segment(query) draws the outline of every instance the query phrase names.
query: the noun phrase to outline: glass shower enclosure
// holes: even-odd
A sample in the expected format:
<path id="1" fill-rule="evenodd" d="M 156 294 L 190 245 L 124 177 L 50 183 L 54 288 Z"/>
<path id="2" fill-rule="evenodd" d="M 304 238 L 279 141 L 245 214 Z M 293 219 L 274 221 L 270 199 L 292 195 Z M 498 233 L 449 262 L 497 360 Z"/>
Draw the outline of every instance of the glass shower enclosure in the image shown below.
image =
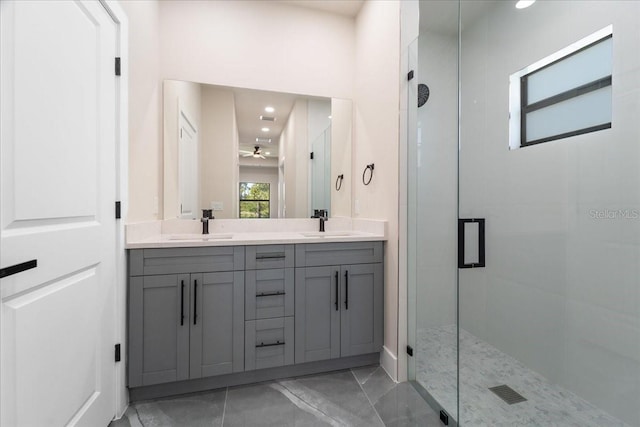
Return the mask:
<path id="1" fill-rule="evenodd" d="M 408 377 L 431 406 L 451 425 L 474 426 L 640 426 L 640 1 L 538 1 L 523 9 L 517 1 L 420 1 L 420 37 L 410 46 L 408 62 L 415 75 L 409 86 L 408 169 L 408 343 L 415 351 L 408 364 Z"/>

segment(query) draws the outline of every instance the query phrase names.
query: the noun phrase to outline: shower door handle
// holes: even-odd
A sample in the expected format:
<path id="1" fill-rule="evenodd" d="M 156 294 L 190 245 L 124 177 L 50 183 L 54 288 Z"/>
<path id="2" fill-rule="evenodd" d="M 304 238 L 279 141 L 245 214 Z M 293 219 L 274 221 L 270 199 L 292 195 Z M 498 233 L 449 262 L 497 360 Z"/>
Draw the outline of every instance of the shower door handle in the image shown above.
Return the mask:
<path id="1" fill-rule="evenodd" d="M 485 267 L 485 218 L 469 218 L 467 219 L 458 219 L 458 268 L 470 268 Z M 468 237 L 470 240 L 472 236 L 467 236 L 467 231 L 474 234 L 474 228 L 477 228 L 477 255 L 471 252 L 473 250 L 466 251 L 467 248 L 471 249 L 467 244 Z M 467 255 L 469 255 L 469 260 L 467 259 Z"/>

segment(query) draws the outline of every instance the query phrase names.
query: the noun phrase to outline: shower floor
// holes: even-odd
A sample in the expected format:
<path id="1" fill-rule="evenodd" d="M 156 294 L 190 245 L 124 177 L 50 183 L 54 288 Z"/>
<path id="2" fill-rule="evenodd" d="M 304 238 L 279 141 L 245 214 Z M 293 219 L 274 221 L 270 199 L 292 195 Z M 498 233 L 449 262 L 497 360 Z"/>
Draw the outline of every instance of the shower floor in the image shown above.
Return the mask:
<path id="1" fill-rule="evenodd" d="M 581 427 L 628 426 L 626 424 L 565 389 L 551 382 L 541 375 L 527 368 L 523 364 L 461 328 L 460 337 L 462 351 L 460 357 L 460 426 L 572 426 Z M 416 380 L 452 417 L 456 419 L 456 325 L 418 330 L 416 370 Z M 506 384 L 525 397 L 527 401 L 511 405 L 506 403 L 487 388 Z"/>

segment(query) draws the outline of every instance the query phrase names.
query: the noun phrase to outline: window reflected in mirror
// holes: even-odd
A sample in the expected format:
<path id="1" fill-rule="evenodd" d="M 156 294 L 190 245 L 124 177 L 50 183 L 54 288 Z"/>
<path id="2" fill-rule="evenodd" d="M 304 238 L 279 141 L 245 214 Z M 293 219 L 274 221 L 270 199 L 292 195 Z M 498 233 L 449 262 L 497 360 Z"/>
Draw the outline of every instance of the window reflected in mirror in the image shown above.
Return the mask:
<path id="1" fill-rule="evenodd" d="M 239 218 L 270 218 L 270 202 L 271 196 L 269 183 L 240 182 L 239 195 L 240 193 L 239 208 Z"/>

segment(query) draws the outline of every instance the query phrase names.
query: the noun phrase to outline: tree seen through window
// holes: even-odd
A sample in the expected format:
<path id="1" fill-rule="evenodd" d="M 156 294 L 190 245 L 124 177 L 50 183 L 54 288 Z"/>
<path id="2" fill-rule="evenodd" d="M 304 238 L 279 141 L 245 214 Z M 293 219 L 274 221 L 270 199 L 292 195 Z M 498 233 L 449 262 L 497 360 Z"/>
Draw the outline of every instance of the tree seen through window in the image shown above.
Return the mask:
<path id="1" fill-rule="evenodd" d="M 270 183 L 261 183 L 241 182 L 239 190 L 240 196 L 239 206 L 240 218 L 270 218 Z"/>

